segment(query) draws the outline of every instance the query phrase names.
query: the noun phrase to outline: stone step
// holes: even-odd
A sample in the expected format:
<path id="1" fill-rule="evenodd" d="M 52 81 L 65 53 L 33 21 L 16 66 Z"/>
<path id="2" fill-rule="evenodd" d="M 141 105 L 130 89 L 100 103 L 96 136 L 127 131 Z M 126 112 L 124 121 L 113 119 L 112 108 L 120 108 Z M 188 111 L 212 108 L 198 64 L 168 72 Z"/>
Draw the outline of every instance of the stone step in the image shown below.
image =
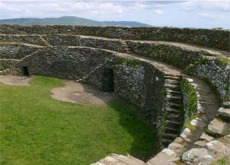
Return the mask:
<path id="1" fill-rule="evenodd" d="M 170 99 L 181 100 L 183 99 L 179 96 L 176 96 L 168 94 L 167 93 L 166 98 Z"/>
<path id="2" fill-rule="evenodd" d="M 230 108 L 230 101 L 226 101 L 223 103 L 223 107 L 226 108 Z"/>
<path id="3" fill-rule="evenodd" d="M 180 114 L 168 113 L 166 117 L 168 119 L 180 120 Z"/>
<path id="4" fill-rule="evenodd" d="M 181 103 L 182 102 L 182 98 L 178 96 L 166 95 L 166 99 L 170 102 L 177 103 Z"/>
<path id="5" fill-rule="evenodd" d="M 220 108 L 218 111 L 218 117 L 219 117 L 226 122 L 230 122 L 230 108 Z"/>
<path id="6" fill-rule="evenodd" d="M 164 131 L 166 133 L 178 133 L 180 131 L 178 129 L 174 128 L 169 125 L 167 125 Z"/>
<path id="7" fill-rule="evenodd" d="M 166 147 L 171 143 L 174 141 L 172 140 L 162 138 L 161 143 Z"/>
<path id="8" fill-rule="evenodd" d="M 164 78 L 166 79 L 179 80 L 181 79 L 181 76 L 177 76 L 168 74 L 165 74 Z"/>
<path id="9" fill-rule="evenodd" d="M 166 90 L 168 89 L 175 90 L 179 90 L 180 89 L 178 85 L 168 84 L 166 82 L 165 86 Z"/>
<path id="10" fill-rule="evenodd" d="M 181 123 L 177 121 L 166 120 L 166 124 L 169 125 L 176 126 L 180 127 Z"/>
<path id="11" fill-rule="evenodd" d="M 180 114 L 180 110 L 178 109 L 167 107 L 166 106 L 166 111 L 169 113 Z"/>
<path id="12" fill-rule="evenodd" d="M 179 108 L 182 106 L 180 104 L 171 102 L 167 102 L 167 104 L 166 102 L 167 106 L 173 109 L 177 109 L 179 112 Z"/>
<path id="13" fill-rule="evenodd" d="M 207 133 L 211 135 L 219 137 L 227 135 L 230 131 L 230 123 L 227 123 L 219 119 L 215 118 L 215 119 L 211 121 L 211 122 L 208 126 L 208 128 Z"/>
<path id="14" fill-rule="evenodd" d="M 166 97 L 166 101 L 169 102 L 180 104 L 182 101 L 181 99 L 167 98 Z"/>
<path id="15" fill-rule="evenodd" d="M 166 139 L 173 140 L 179 136 L 176 134 L 164 133 L 162 137 L 162 138 Z"/>
<path id="16" fill-rule="evenodd" d="M 200 140 L 202 140 L 208 142 L 214 140 L 214 137 L 210 136 L 204 132 L 204 134 L 203 132 L 199 139 Z"/>
<path id="17" fill-rule="evenodd" d="M 182 94 L 179 90 L 175 90 L 167 89 L 166 92 L 170 94 L 175 96 L 182 95 Z"/>
<path id="18" fill-rule="evenodd" d="M 178 85 L 180 84 L 180 81 L 179 80 L 169 79 L 165 79 L 165 81 L 167 84 L 171 84 Z"/>

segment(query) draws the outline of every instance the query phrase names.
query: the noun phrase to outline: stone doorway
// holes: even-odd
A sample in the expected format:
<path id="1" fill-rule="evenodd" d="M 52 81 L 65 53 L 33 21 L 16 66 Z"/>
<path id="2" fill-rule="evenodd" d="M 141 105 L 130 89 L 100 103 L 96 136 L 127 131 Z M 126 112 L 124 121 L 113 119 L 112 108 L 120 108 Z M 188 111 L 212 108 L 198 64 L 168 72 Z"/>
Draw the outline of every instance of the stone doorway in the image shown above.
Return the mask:
<path id="1" fill-rule="evenodd" d="M 114 75 L 113 70 L 109 68 L 105 68 L 103 72 L 102 83 L 102 91 L 105 92 L 113 92 L 114 90 Z"/>
<path id="2" fill-rule="evenodd" d="M 25 76 L 29 77 L 29 71 L 27 66 L 23 66 L 22 69 L 22 75 Z"/>

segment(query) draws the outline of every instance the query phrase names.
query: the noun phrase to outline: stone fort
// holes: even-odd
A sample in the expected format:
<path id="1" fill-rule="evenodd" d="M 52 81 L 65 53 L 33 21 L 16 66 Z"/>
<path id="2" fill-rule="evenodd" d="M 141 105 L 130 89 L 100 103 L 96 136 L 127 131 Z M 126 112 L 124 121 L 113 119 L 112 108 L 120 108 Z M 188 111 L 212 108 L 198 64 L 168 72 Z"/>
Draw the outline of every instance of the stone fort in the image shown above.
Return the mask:
<path id="1" fill-rule="evenodd" d="M 230 31 L 219 29 L 198 29 L 158 27 L 135 28 L 127 27 L 94 27 L 72 26 L 34 26 L 0 25 L 0 74 L 41 75 L 74 80 L 91 84 L 104 92 L 112 92 L 127 100 L 134 106 L 139 116 L 149 124 L 158 137 L 156 144 L 158 148 L 150 159 L 146 162 L 130 156 L 112 154 L 98 161 L 94 165 L 118 164 L 123 165 L 158 165 L 211 163 L 218 154 L 229 156 L 230 140 Z"/>

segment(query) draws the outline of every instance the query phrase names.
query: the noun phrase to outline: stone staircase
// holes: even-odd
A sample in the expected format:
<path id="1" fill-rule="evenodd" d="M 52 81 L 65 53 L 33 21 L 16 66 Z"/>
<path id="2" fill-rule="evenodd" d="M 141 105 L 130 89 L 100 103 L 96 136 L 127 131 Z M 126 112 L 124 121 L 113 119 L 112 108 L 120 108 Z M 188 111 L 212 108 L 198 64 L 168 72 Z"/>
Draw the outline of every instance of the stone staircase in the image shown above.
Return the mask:
<path id="1" fill-rule="evenodd" d="M 14 69 L 13 70 L 13 66 L 20 60 L 16 59 L 0 59 L 0 75 L 4 75 L 12 73 Z"/>
<path id="2" fill-rule="evenodd" d="M 186 163 L 189 164 L 199 164 L 197 163 L 204 164 L 211 164 L 211 162 L 216 162 L 224 158 L 230 163 L 230 101 L 229 104 L 224 104 L 223 107 L 219 108 L 218 112 L 216 116 L 209 124 L 206 132 L 203 132 L 199 139 L 195 142 L 195 150 L 194 148 L 190 150 L 183 154 L 182 160 Z M 196 159 L 190 155 L 194 155 L 201 150 L 206 152 L 206 155 L 198 155 L 197 154 Z"/>
<path id="3" fill-rule="evenodd" d="M 204 147 L 207 142 L 213 139 L 217 138 L 221 138 L 229 134 L 230 134 L 230 105 L 225 105 L 225 104 L 220 108 L 219 108 L 218 112 L 215 118 L 209 123 L 208 128 L 205 134 L 204 132 L 203 135 L 207 135 L 205 136 L 210 138 L 207 138 L 209 139 L 203 138 L 203 136 L 196 142 L 197 146 Z M 203 143 L 200 142 L 204 141 L 203 142 Z"/>
<path id="4" fill-rule="evenodd" d="M 45 46 L 51 47 L 53 46 L 49 43 L 48 42 L 48 41 L 44 39 L 42 35 L 39 35 L 39 38 L 43 41 Z"/>
<path id="5" fill-rule="evenodd" d="M 8 67 L 7 69 L 1 70 L 0 71 L 0 75 L 5 75 L 10 73 L 10 69 Z"/>
<path id="6" fill-rule="evenodd" d="M 84 80 L 85 80 L 97 70 L 102 67 L 105 63 L 102 63 L 96 67 L 87 74 L 81 78 L 74 81 L 79 82 L 84 82 Z"/>
<path id="7" fill-rule="evenodd" d="M 183 121 L 181 120 L 183 119 L 181 115 L 182 115 L 181 111 L 182 107 L 181 108 L 182 98 L 182 94 L 180 90 L 180 83 L 181 77 L 179 76 L 170 75 L 166 75 L 165 78 L 166 99 L 166 116 L 164 130 L 162 135 L 162 139 L 161 141 L 164 148 L 168 146 L 169 144 L 173 142 L 175 138 L 179 136 L 181 128 L 181 127 Z"/>
<path id="8" fill-rule="evenodd" d="M 126 42 L 127 41 L 121 40 L 122 48 L 123 49 L 125 53 L 130 54 L 132 54 L 132 52 L 128 46 Z"/>
<path id="9" fill-rule="evenodd" d="M 31 57 L 42 50 L 43 49 L 39 49 L 37 50 L 32 53 L 27 55 L 20 59 L 12 58 L 0 59 L 0 65 L 3 65 L 1 66 L 5 65 L 4 69 L 1 69 L 0 67 L 0 75 L 13 74 L 17 73 L 16 69 L 16 65 L 21 62 L 27 58 Z M 10 64 L 7 64 L 8 63 Z"/>

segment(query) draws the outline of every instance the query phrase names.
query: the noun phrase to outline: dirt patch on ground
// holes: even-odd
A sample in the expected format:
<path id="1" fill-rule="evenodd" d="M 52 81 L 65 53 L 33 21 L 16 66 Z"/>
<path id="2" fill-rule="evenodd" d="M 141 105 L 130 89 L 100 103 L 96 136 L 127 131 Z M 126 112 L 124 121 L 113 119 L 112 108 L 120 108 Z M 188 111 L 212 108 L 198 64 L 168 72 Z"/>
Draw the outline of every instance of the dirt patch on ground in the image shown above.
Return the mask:
<path id="1" fill-rule="evenodd" d="M 30 86 L 29 81 L 33 78 L 29 77 L 13 76 L 11 75 L 0 75 L 0 82 L 4 83 L 2 84 L 11 85 L 16 85 L 25 86 L 29 86 L 29 84 Z"/>
<path id="2" fill-rule="evenodd" d="M 78 82 L 67 80 L 63 80 L 64 84 L 64 87 L 60 87 L 52 89 L 52 98 L 62 101 L 73 103 L 83 104 L 96 105 L 105 105 L 110 102 L 113 101 L 118 100 L 118 96 L 117 98 L 113 93 L 107 93 L 100 91 L 97 89 L 89 85 L 77 83 Z"/>

